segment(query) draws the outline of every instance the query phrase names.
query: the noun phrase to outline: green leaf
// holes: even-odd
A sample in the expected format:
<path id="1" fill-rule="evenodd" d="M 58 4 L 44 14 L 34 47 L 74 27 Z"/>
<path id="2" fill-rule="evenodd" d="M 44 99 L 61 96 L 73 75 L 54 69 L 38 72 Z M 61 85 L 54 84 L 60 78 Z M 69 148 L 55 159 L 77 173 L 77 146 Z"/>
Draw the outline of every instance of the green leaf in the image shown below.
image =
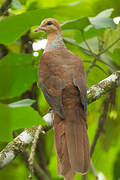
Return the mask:
<path id="1" fill-rule="evenodd" d="M 92 85 L 96 84 L 107 77 L 107 75 L 101 70 L 95 66 L 94 66 L 90 72 L 89 74 L 88 72 L 87 81 L 87 87 L 91 87 Z M 97 65 L 104 69 L 105 72 L 107 72 L 107 68 L 106 65 L 105 65 L 99 61 L 97 61 L 96 65 Z M 87 71 L 90 65 L 89 63 L 87 69 Z M 98 75 L 99 73 L 99 77 Z"/>
<path id="2" fill-rule="evenodd" d="M 92 37 L 94 38 L 87 39 L 86 41 L 88 44 L 92 51 L 92 52 L 97 53 L 98 53 L 98 41 L 97 37 Z M 85 42 L 81 42 L 83 43 L 80 43 L 80 46 L 89 50 L 88 47 L 87 47 Z"/>
<path id="3" fill-rule="evenodd" d="M 42 125 L 46 124 L 46 123 L 43 119 L 38 113 L 39 112 L 35 111 L 32 107 L 21 107 L 13 108 L 6 106 L 8 105 L 0 104 L 0 140 L 1 142 L 8 141 L 12 140 L 12 134 L 13 130 L 19 129 L 22 128 L 27 128 L 41 124 Z"/>
<path id="4" fill-rule="evenodd" d="M 87 26 L 90 24 L 90 23 L 87 17 L 83 17 L 79 19 L 76 19 L 66 22 L 62 24 L 62 28 L 63 30 L 68 29 L 75 29 L 82 30 Z"/>
<path id="5" fill-rule="evenodd" d="M 58 177 L 57 166 L 57 157 L 56 153 L 53 153 L 51 157 L 50 156 L 50 161 L 48 167 L 48 169 L 51 173 L 51 179 L 55 179 L 54 180 L 56 179 L 57 180 L 56 176 L 57 177 Z M 62 178 L 62 177 L 61 176 L 61 178 Z"/>
<path id="6" fill-rule="evenodd" d="M 90 56 L 92 56 L 92 53 L 86 48 L 84 48 L 80 45 L 83 43 L 80 44 L 76 43 L 74 39 L 66 37 L 64 37 L 64 41 L 73 45 L 77 47 L 87 55 Z M 69 48 L 68 47 L 68 49 L 69 49 Z"/>
<path id="7" fill-rule="evenodd" d="M 114 10 L 113 8 L 109 8 L 111 9 L 107 9 L 99 13 L 96 17 L 97 18 L 103 17 L 106 18 L 110 17 L 112 13 Z"/>
<path id="8" fill-rule="evenodd" d="M 104 54 L 100 56 L 100 61 L 107 65 L 108 68 L 111 73 L 117 71 L 118 70 L 118 66 L 114 63 L 111 57 L 107 54 Z"/>
<path id="9" fill-rule="evenodd" d="M 42 116 L 46 114 L 48 112 L 49 106 L 47 102 L 41 89 L 39 87 L 38 90 L 38 96 L 37 97 L 38 107 L 40 115 L 42 115 Z"/>
<path id="10" fill-rule="evenodd" d="M 112 9 L 108 9 L 103 11 L 96 16 L 94 17 L 90 17 L 89 20 L 93 26 L 94 27 L 97 29 L 104 28 L 110 28 L 115 29 L 117 26 L 114 22 L 112 18 L 110 18 L 111 15 L 114 9 L 110 8 Z"/>
<path id="11" fill-rule="evenodd" d="M 89 19 L 91 23 L 96 29 L 105 28 L 110 28 L 115 29 L 117 26 L 114 22 L 112 18 L 97 17 L 96 17 L 94 18 L 89 18 Z"/>
<path id="12" fill-rule="evenodd" d="M 19 96 L 24 92 L 30 88 L 32 87 L 33 82 L 37 81 L 37 67 L 35 67 L 33 66 L 34 58 L 32 55 L 22 54 L 10 54 L 6 56 L 0 61 L 0 84 L 2 88 L 0 88 L 0 99 L 8 99 Z"/>
<path id="13" fill-rule="evenodd" d="M 120 24 L 118 24 L 117 27 L 118 28 L 114 30 L 108 29 L 105 31 L 104 36 L 105 48 L 109 47 L 111 44 L 115 44 L 112 46 L 111 47 L 109 50 L 111 52 L 113 52 L 117 47 L 117 49 L 120 48 Z"/>
<path id="14" fill-rule="evenodd" d="M 84 2 L 81 3 L 73 5 L 59 6 L 58 6 L 54 8 L 49 8 L 41 9 L 30 11 L 17 15 L 10 16 L 1 20 L 0 23 L 0 42 L 1 44 L 5 44 L 7 45 L 12 43 L 16 41 L 22 35 L 32 26 L 39 25 L 44 18 L 51 17 L 56 18 L 62 22 L 65 20 L 69 20 L 71 19 L 80 17 L 86 15 L 91 14 L 92 10 L 89 6 L 86 6 L 86 9 L 82 8 L 83 7 L 84 7 L 86 3 Z M 81 12 L 80 10 L 81 7 Z M 73 13 L 74 10 L 74 15 Z M 66 13 L 63 13 L 64 12 Z"/>
<path id="15" fill-rule="evenodd" d="M 108 53 L 109 55 L 115 63 L 119 66 L 120 66 L 120 49 L 116 48 L 116 50 L 115 48 L 113 52 L 110 52 Z"/>
<path id="16" fill-rule="evenodd" d="M 22 8 L 21 3 L 17 0 L 12 0 L 12 5 L 15 9 L 19 9 L 22 10 Z"/>
<path id="17" fill-rule="evenodd" d="M 44 147 L 46 156 L 47 162 L 49 161 L 52 154 L 52 153 L 54 146 L 54 138 L 53 129 L 52 129 L 48 131 L 43 137 L 45 144 L 44 142 Z"/>
<path id="18" fill-rule="evenodd" d="M 113 173 L 114 173 L 114 180 L 119 180 L 120 174 L 119 168 L 120 166 L 120 150 L 119 150 L 116 156 L 116 160 L 115 158 Z"/>
<path id="19" fill-rule="evenodd" d="M 8 107 L 14 108 L 19 107 L 23 107 L 33 105 L 31 104 L 35 103 L 35 100 L 29 99 L 25 99 L 12 103 L 8 104 Z"/>
<path id="20" fill-rule="evenodd" d="M 3 168 L 0 174 L 0 179 L 3 180 L 3 179 L 8 180 L 19 180 L 23 179 L 21 180 L 26 180 L 28 178 L 29 174 L 28 169 L 26 167 L 25 163 L 22 163 L 22 161 L 20 157 L 21 156 L 17 156 L 6 168 Z"/>

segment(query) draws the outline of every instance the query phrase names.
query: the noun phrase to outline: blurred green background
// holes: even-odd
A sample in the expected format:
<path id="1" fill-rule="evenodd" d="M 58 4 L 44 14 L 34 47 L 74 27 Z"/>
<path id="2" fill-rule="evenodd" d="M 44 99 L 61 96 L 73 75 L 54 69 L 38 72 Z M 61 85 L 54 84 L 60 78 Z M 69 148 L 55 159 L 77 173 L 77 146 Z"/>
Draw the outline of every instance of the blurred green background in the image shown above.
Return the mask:
<path id="1" fill-rule="evenodd" d="M 115 71 L 120 70 L 120 27 L 119 23 L 120 9 L 120 0 L 83 0 L 79 1 L 73 0 L 6 0 L 0 0 L 0 150 L 2 150 L 8 142 L 10 142 L 13 138 L 12 134 L 14 130 L 19 134 L 25 128 L 40 124 L 45 124 L 42 116 L 46 114 L 49 107 L 45 100 L 41 90 L 39 88 L 37 82 L 37 69 L 40 57 L 43 51 L 39 46 L 43 46 L 47 37 L 45 33 L 41 32 L 35 33 L 33 31 L 41 22 L 44 18 L 51 17 L 56 18 L 61 24 L 63 38 L 66 45 L 72 52 L 77 54 L 83 59 L 87 76 L 87 82 L 88 88 L 92 85 L 97 83 L 108 76 Z M 88 115 L 87 119 L 90 144 L 92 144 L 98 125 L 99 120 L 104 116 L 105 121 L 104 128 L 95 147 L 95 150 L 92 159 L 93 164 L 98 174 L 100 180 L 120 180 L 120 88 L 114 89 L 103 97 L 88 106 Z M 44 171 L 48 174 L 49 179 L 55 180 L 64 179 L 57 176 L 57 160 L 53 140 L 53 130 L 51 130 L 41 137 L 41 141 L 37 148 L 39 153 L 36 153 L 36 160 Z M 24 161 L 20 155 L 9 165 L 0 171 L 0 180 L 27 180 L 29 173 Z M 90 170 L 86 178 L 88 180 L 94 180 L 95 178 L 92 171 Z M 83 179 L 81 175 L 77 173 L 75 180 Z M 93 66 L 91 69 L 90 67 L 93 62 Z M 108 107 L 106 111 L 106 106 Z"/>

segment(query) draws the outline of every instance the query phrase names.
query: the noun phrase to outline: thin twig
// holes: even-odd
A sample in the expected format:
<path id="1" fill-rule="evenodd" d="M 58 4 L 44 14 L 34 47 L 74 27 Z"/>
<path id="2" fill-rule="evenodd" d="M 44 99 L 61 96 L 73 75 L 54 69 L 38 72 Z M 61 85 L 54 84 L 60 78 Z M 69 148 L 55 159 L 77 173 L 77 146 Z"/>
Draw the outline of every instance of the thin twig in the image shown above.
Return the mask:
<path id="1" fill-rule="evenodd" d="M 47 168 L 47 160 L 45 156 L 45 151 L 44 147 L 43 136 L 40 136 L 38 142 L 37 141 L 36 154 L 36 158 L 37 156 L 39 166 L 41 167 L 48 176 L 49 178 L 50 176 L 50 174 Z"/>
<path id="2" fill-rule="evenodd" d="M 38 142 L 40 131 L 41 133 L 42 126 L 41 125 L 39 126 L 38 127 L 36 131 L 35 135 L 31 149 L 31 151 L 30 156 L 28 162 L 29 160 L 29 164 L 30 174 L 29 176 L 30 180 L 32 180 L 32 178 L 34 171 L 33 165 L 34 161 L 35 151 L 37 144 L 37 140 Z"/>
<path id="3" fill-rule="evenodd" d="M 42 180 L 40 179 L 45 180 L 50 180 L 50 178 L 48 176 L 37 163 L 34 162 L 33 165 L 34 175 L 39 179 L 37 180 Z M 29 156 L 29 151 L 28 150 L 24 150 L 21 154 L 24 161 L 26 162 L 27 168 L 29 168 L 29 160 L 28 162 Z"/>
<path id="4" fill-rule="evenodd" d="M 88 74 L 92 69 L 94 67 L 97 60 L 96 57 L 95 57 L 91 64 L 86 72 L 86 75 L 88 75 Z"/>
<path id="5" fill-rule="evenodd" d="M 98 124 L 98 129 L 97 127 L 96 133 L 94 137 L 94 139 L 91 147 L 90 156 L 92 157 L 95 147 L 95 146 L 100 135 L 103 130 L 104 124 L 107 117 L 108 110 L 109 108 L 110 99 L 110 95 L 109 93 L 104 102 L 104 110 L 101 116 L 100 117 Z"/>
<path id="6" fill-rule="evenodd" d="M 85 54 L 89 56 L 93 56 L 94 55 L 90 52 L 92 51 L 88 51 L 90 50 L 84 48 L 81 46 L 79 46 L 81 45 L 77 43 L 72 39 L 65 37 L 63 39 L 64 41 L 76 46 L 76 47 L 80 48 L 81 51 L 85 53 Z"/>
<path id="7" fill-rule="evenodd" d="M 101 50 L 98 54 L 96 54 L 93 52 L 85 38 L 84 33 L 84 31 L 81 31 L 84 42 L 86 45 L 89 51 L 88 51 L 91 57 L 91 54 L 94 58 L 94 59 L 91 64 L 87 71 L 86 72 L 87 76 L 88 74 L 96 64 L 97 59 L 99 59 L 100 55 L 104 54 L 104 53 L 114 46 L 120 39 L 119 37 L 117 40 L 116 40 L 105 49 Z M 79 45 L 70 41 L 69 42 L 77 46 L 79 46 Z M 84 50 L 81 49 L 83 52 L 87 54 Z"/>
<path id="8" fill-rule="evenodd" d="M 88 68 L 88 70 L 86 71 L 86 73 L 88 75 L 89 72 L 91 71 L 93 67 L 96 65 L 96 61 L 97 61 L 97 59 L 99 59 L 99 57 L 111 48 L 120 40 L 120 38 L 117 39 L 117 40 L 114 41 L 114 42 L 108 46 L 107 48 L 100 51 L 98 54 L 95 54 L 93 52 L 94 60 L 92 62 L 89 68 Z M 87 46 L 89 48 L 89 51 L 91 49 L 86 40 L 84 39 L 85 42 Z M 84 34 L 83 34 L 84 35 Z M 83 37 L 84 37 L 84 36 Z M 91 52 L 92 52 L 92 51 Z"/>
<path id="9" fill-rule="evenodd" d="M 92 162 L 92 159 L 90 162 L 90 166 L 93 173 L 96 179 L 97 180 L 99 179 L 98 174 Z"/>
<path id="10" fill-rule="evenodd" d="M 91 63 L 91 60 L 83 60 L 83 62 L 90 63 Z"/>
<path id="11" fill-rule="evenodd" d="M 98 48 L 99 52 L 103 51 L 104 47 L 104 40 L 101 40 L 103 39 L 99 37 L 97 38 L 98 40 Z"/>
<path id="12" fill-rule="evenodd" d="M 40 179 L 45 180 L 50 180 L 50 176 L 49 178 L 48 176 L 37 163 L 34 162 L 33 164 L 34 174 L 38 180 L 42 180 Z M 29 151 L 26 149 L 24 147 L 21 153 L 21 156 L 24 161 L 25 161 L 27 168 L 29 168 L 29 161 L 28 161 L 30 154 L 29 156 Z M 17 136 L 17 135 L 16 131 L 13 131 L 13 137 L 16 138 Z"/>
<path id="13" fill-rule="evenodd" d="M 85 37 L 83 29 L 81 32 L 83 39 L 83 40 L 85 43 L 88 49 L 95 58 L 96 55 L 92 50 L 89 45 Z"/>
<path id="14" fill-rule="evenodd" d="M 104 71 L 105 70 L 98 65 L 96 63 L 94 66 L 98 68 L 102 71 L 107 75 L 110 75 L 108 73 Z M 83 60 L 83 62 L 87 63 L 91 63 L 91 60 Z"/>
<path id="15" fill-rule="evenodd" d="M 98 124 L 98 129 L 97 127 L 96 133 L 94 137 L 94 138 L 91 148 L 90 152 L 90 156 L 91 158 L 93 154 L 95 149 L 95 146 L 99 137 L 100 137 L 100 135 L 103 130 L 104 125 L 107 115 L 109 107 L 110 100 L 110 96 L 109 98 L 110 95 L 108 95 L 105 100 L 104 103 L 104 110 L 101 116 L 100 117 Z M 86 178 L 86 175 L 83 175 L 83 180 L 87 179 Z"/>
<path id="16" fill-rule="evenodd" d="M 82 180 L 86 180 L 86 175 L 83 175 L 82 178 Z"/>
<path id="17" fill-rule="evenodd" d="M 116 40 L 105 49 L 96 55 L 99 56 L 103 54 L 115 45 L 120 39 L 119 37 L 117 40 Z"/>
<path id="18" fill-rule="evenodd" d="M 98 65 L 96 63 L 94 66 L 98 68 L 107 75 L 110 75 L 108 73 L 104 71 L 105 70 Z"/>
<path id="19" fill-rule="evenodd" d="M 92 162 L 92 159 L 90 162 L 90 167 L 96 179 L 97 180 L 99 180 L 98 174 Z M 83 175 L 82 178 L 82 180 L 86 180 L 86 175 Z"/>

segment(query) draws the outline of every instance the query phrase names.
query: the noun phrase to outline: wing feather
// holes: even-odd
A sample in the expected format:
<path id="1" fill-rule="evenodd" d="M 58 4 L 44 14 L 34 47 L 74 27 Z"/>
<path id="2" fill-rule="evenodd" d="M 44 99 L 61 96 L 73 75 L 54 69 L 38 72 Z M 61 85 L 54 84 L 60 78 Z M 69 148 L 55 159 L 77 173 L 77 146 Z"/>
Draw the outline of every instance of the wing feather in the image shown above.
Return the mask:
<path id="1" fill-rule="evenodd" d="M 38 74 L 39 72 L 38 78 L 39 76 L 39 85 L 42 90 L 45 97 L 48 103 L 55 112 L 63 119 L 64 119 L 64 111 L 62 103 L 62 91 L 65 87 L 65 81 L 57 76 L 53 74 L 55 73 L 53 72 L 51 72 L 51 70 L 48 65 L 47 60 L 46 54 L 45 56 L 44 54 L 40 61 L 39 67 L 39 71 Z"/>

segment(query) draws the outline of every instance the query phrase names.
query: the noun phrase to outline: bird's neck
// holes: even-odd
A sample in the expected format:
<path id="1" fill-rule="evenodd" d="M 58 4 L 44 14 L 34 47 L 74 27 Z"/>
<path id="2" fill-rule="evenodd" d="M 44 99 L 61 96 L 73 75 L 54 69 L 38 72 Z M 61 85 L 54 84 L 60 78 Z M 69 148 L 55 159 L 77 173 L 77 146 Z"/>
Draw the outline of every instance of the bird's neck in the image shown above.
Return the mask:
<path id="1" fill-rule="evenodd" d="M 44 52 L 48 51 L 59 50 L 64 47 L 65 47 L 62 37 L 61 33 L 56 34 L 58 33 L 55 34 L 54 32 L 52 35 L 52 33 L 48 35 L 48 41 L 46 46 Z"/>

